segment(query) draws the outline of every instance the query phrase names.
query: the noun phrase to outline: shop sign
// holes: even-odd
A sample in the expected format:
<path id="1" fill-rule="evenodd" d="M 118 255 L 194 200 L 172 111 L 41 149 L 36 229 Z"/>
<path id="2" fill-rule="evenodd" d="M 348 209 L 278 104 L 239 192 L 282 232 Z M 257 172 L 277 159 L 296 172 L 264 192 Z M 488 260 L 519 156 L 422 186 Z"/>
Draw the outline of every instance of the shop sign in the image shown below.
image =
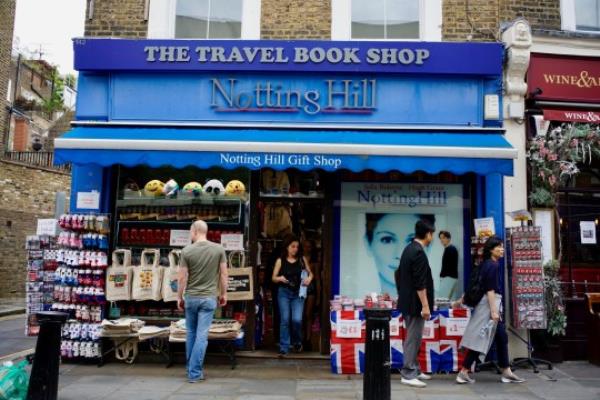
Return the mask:
<path id="1" fill-rule="evenodd" d="M 221 244 L 225 250 L 230 251 L 244 251 L 243 234 L 221 234 Z"/>
<path id="2" fill-rule="evenodd" d="M 81 71 L 102 70 L 139 71 L 148 70 L 227 71 L 291 71 L 352 72 L 429 73 L 495 75 L 501 74 L 503 49 L 501 43 L 451 43 L 427 42 L 311 41 L 307 40 L 291 41 L 262 40 L 258 41 L 229 40 L 225 41 L 195 40 L 126 40 L 74 38 L 75 69 Z"/>
<path id="3" fill-rule="evenodd" d="M 541 92 L 532 98 L 539 100 L 576 101 L 593 103 L 600 102 L 600 58 L 570 57 L 536 54 L 532 54 L 528 76 L 528 89 L 530 93 Z"/>
<path id="4" fill-rule="evenodd" d="M 319 168 L 338 169 L 342 164 L 342 159 L 331 155 L 317 154 L 310 155 L 304 154 L 287 154 L 275 153 L 253 154 L 225 153 L 220 153 L 220 164 L 225 168 L 231 169 L 237 166 L 247 166 L 253 169 L 264 168 L 270 167 L 280 169 L 296 167 L 301 167 L 305 169 Z"/>
<path id="5" fill-rule="evenodd" d="M 545 121 L 555 121 L 572 122 L 593 123 L 600 124 L 600 112 L 596 111 L 579 111 L 557 110 L 544 109 L 543 115 Z"/>

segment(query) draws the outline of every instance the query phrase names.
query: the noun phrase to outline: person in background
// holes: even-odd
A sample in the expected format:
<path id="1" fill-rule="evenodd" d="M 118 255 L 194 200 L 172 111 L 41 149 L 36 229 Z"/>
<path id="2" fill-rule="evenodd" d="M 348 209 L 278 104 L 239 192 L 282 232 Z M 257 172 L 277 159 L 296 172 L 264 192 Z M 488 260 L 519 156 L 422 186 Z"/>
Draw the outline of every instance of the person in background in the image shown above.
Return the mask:
<path id="1" fill-rule="evenodd" d="M 483 290 L 483 296 L 474 310 L 466 328 L 461 344 L 462 348 L 468 349 L 463 365 L 456 378 L 456 382 L 460 384 L 475 383 L 474 379 L 469 376 L 469 372 L 478 358 L 483 361 L 492 344 L 496 343 L 496 349 L 498 365 L 502 370 L 501 383 L 521 383 L 525 381 L 516 375 L 509 366 L 508 340 L 505 325 L 502 319 L 502 292 L 499 282 L 499 261 L 504 255 L 503 241 L 497 237 L 490 237 L 484 245 L 484 260 L 480 267 L 479 282 Z M 463 304 L 464 294 L 460 299 L 453 303 L 453 308 L 458 308 Z"/>
<path id="2" fill-rule="evenodd" d="M 208 340 L 208 334 L 217 305 L 225 306 L 227 302 L 228 274 L 226 253 L 222 246 L 207 240 L 208 226 L 204 221 L 198 220 L 193 223 L 190 230 L 192 244 L 183 248 L 180 261 L 178 285 L 178 310 L 185 310 L 185 315 L 187 334 L 186 342 L 187 372 L 189 382 L 193 383 L 204 380 L 203 366 Z"/>
<path id="3" fill-rule="evenodd" d="M 285 239 L 281 257 L 276 261 L 271 280 L 279 285 L 278 292 L 278 298 L 280 317 L 280 349 L 279 356 L 283 357 L 289 353 L 290 345 L 293 345 L 294 351 L 298 353 L 303 351 L 302 340 L 302 325 L 304 298 L 300 296 L 300 285 L 309 286 L 313 279 L 313 275 L 307 259 L 302 256 L 299 240 L 292 236 L 290 236 Z M 305 271 L 306 278 L 302 279 L 303 271 Z"/>
<path id="4" fill-rule="evenodd" d="M 439 236 L 440 241 L 444 248 L 444 252 L 442 258 L 442 265 L 440 275 L 441 280 L 440 283 L 440 292 L 441 297 L 446 297 L 451 300 L 455 299 L 458 279 L 458 270 L 459 254 L 457 249 L 451 242 L 452 237 L 449 231 L 440 231 Z"/>
<path id="5" fill-rule="evenodd" d="M 398 308 L 404 316 L 407 334 L 404 344 L 404 365 L 401 371 L 401 383 L 410 386 L 420 388 L 427 387 L 423 381 L 432 379 L 429 375 L 421 373 L 418 362 L 418 356 L 421 345 L 425 321 L 429 320 L 431 316 L 431 310 L 434 304 L 433 299 L 434 288 L 431 270 L 425 250 L 433 240 L 434 226 L 427 221 L 419 220 L 415 226 L 415 240 L 408 245 L 403 251 L 395 278 L 398 283 Z"/>

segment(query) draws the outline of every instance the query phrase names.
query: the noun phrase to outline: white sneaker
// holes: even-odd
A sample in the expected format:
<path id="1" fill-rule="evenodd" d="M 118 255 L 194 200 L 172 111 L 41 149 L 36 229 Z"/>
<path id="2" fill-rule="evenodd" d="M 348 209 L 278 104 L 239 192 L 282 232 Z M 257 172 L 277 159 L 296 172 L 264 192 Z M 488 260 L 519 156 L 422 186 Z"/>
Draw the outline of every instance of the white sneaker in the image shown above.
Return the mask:
<path id="1" fill-rule="evenodd" d="M 427 374 L 423 373 L 422 373 L 416 378 L 422 381 L 427 381 L 432 380 L 432 375 Z"/>
<path id="2" fill-rule="evenodd" d="M 418 388 L 424 388 L 427 386 L 426 383 L 423 382 L 416 378 L 412 379 L 408 379 L 402 378 L 401 381 L 402 384 L 413 387 Z"/>
<path id="3" fill-rule="evenodd" d="M 525 382 L 525 380 L 519 377 L 513 373 L 514 374 L 508 375 L 503 374 L 501 378 L 501 382 L 504 383 L 521 383 Z"/>

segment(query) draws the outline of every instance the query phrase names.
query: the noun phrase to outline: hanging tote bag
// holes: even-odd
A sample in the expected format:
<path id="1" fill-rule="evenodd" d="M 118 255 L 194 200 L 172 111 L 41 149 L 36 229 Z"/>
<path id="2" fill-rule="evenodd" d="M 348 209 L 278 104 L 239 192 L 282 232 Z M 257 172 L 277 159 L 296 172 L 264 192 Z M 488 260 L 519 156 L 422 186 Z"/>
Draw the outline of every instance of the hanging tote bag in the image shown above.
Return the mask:
<path id="1" fill-rule="evenodd" d="M 169 254 L 169 267 L 163 269 L 164 274 L 162 282 L 162 295 L 163 301 L 168 302 L 172 302 L 177 301 L 178 297 L 178 289 L 179 267 L 181 255 L 181 250 L 172 250 Z"/>
<path id="2" fill-rule="evenodd" d="M 229 253 L 228 262 L 228 273 L 229 279 L 227 296 L 229 301 L 254 300 L 253 275 L 253 267 L 246 267 L 245 253 L 242 251 L 233 251 Z"/>
<path id="3" fill-rule="evenodd" d="M 107 269 L 106 278 L 106 298 L 108 301 L 131 300 L 132 269 L 131 266 L 131 251 L 129 250 L 119 249 L 112 252 L 112 265 Z"/>
<path id="4" fill-rule="evenodd" d="M 162 274 L 164 268 L 159 266 L 160 252 L 158 249 L 145 249 L 141 254 L 141 265 L 133 268 L 133 278 L 132 299 L 139 301 L 151 300 L 158 301 L 162 300 L 162 293 L 161 293 L 163 273 Z"/>

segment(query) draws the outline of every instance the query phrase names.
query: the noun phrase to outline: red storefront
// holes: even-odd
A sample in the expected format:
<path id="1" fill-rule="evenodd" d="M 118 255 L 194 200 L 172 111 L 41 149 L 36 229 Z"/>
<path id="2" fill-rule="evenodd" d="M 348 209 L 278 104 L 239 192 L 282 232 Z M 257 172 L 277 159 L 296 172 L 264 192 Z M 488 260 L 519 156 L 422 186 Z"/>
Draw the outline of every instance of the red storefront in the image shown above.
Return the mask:
<path id="1" fill-rule="evenodd" d="M 600 292 L 600 246 L 598 240 L 600 213 L 600 160 L 596 157 L 584 157 L 587 161 L 576 164 L 580 172 L 560 184 L 557 196 L 554 245 L 555 257 L 560 257 L 560 273 L 567 312 L 567 333 L 562 339 L 563 354 L 565 359 L 586 359 L 587 333 L 587 307 L 584 296 L 585 292 Z M 527 77 L 528 83 L 528 124 L 529 138 L 545 133 L 559 126 L 569 126 L 574 123 L 581 124 L 590 124 L 593 130 L 600 122 L 600 58 L 586 57 L 575 57 L 533 53 L 531 57 L 530 66 Z"/>

